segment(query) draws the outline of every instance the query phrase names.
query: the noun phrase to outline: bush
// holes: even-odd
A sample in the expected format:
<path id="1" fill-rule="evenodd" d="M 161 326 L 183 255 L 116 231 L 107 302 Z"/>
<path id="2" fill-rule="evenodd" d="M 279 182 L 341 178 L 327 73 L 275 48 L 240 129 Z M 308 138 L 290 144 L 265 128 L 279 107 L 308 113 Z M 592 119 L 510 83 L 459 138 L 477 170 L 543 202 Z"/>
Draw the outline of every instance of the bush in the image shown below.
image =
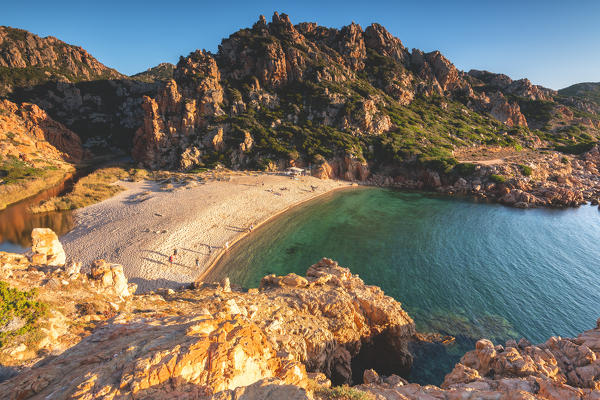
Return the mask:
<path id="1" fill-rule="evenodd" d="M 460 163 L 454 166 L 454 170 L 458 175 L 463 176 L 468 176 L 472 175 L 475 171 L 476 167 L 476 165 L 471 163 Z"/>
<path id="2" fill-rule="evenodd" d="M 526 165 L 524 165 L 520 164 L 519 167 L 521 169 L 521 173 L 525 176 L 531 176 L 532 174 L 532 168 Z"/>
<path id="3" fill-rule="evenodd" d="M 34 300 L 37 294 L 36 290 L 24 291 L 9 287 L 7 283 L 0 281 L 0 326 L 4 328 L 0 332 L 0 347 L 4 345 L 7 339 L 11 337 L 21 335 L 34 329 L 36 321 L 41 317 L 45 315 L 47 311 L 47 304 Z M 15 324 L 15 329 L 8 328 L 12 321 L 21 321 Z"/>
<path id="4" fill-rule="evenodd" d="M 496 183 L 504 183 L 506 180 L 506 178 L 500 175 L 494 174 L 493 174 L 489 176 L 490 180 Z"/>
<path id="5" fill-rule="evenodd" d="M 371 394 L 364 392 L 358 390 L 348 386 L 344 385 L 330 388 L 320 387 L 315 389 L 314 392 L 318 399 L 329 400 L 374 400 L 374 398 Z"/>

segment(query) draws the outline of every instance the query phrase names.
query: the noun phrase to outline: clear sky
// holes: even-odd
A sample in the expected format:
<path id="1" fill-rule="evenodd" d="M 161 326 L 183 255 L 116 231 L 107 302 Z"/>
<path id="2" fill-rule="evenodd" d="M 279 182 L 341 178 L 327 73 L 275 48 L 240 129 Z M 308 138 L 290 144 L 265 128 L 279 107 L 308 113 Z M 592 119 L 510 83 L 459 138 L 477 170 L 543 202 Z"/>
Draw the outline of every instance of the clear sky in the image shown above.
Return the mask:
<path id="1" fill-rule="evenodd" d="M 197 49 L 216 51 L 221 39 L 241 28 L 251 26 L 263 13 L 269 21 L 273 11 L 286 12 L 293 22 L 313 21 L 325 26 L 340 27 L 353 21 L 365 27 L 374 21 L 382 24 L 409 48 L 419 48 L 425 51 L 439 50 L 461 70 L 482 69 L 505 73 L 515 79 L 527 77 L 534 83 L 557 89 L 579 82 L 600 80 L 600 0 L 529 0 L 389 1 L 367 0 L 230 1 L 222 0 L 200 1 L 167 0 L 103 1 L 76 0 L 70 1 L 18 1 L 4 0 L 0 12 L 0 24 L 26 29 L 41 36 L 53 35 L 66 42 L 82 46 L 103 63 L 126 74 L 134 74 L 162 62 L 176 63 L 179 57 Z"/>

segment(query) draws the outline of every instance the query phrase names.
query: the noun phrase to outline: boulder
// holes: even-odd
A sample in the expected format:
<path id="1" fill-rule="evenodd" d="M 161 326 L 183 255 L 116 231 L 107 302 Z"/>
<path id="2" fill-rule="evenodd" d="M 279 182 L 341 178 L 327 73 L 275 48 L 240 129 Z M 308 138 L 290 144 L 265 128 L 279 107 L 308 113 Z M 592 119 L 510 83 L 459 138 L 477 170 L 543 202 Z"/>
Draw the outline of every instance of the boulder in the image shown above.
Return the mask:
<path id="1" fill-rule="evenodd" d="M 62 266 L 66 263 L 66 256 L 63 248 L 56 234 L 50 228 L 35 228 L 32 232 L 32 262 L 39 265 Z"/>
<path id="2" fill-rule="evenodd" d="M 112 264 L 108 263 L 104 260 L 97 260 L 92 263 L 90 277 L 99 282 L 101 287 L 112 290 L 117 295 L 125 298 L 130 296 L 133 294 L 130 290 L 127 279 L 124 274 L 122 265 L 116 264 Z M 137 288 L 132 286 L 131 289 L 134 293 Z"/>

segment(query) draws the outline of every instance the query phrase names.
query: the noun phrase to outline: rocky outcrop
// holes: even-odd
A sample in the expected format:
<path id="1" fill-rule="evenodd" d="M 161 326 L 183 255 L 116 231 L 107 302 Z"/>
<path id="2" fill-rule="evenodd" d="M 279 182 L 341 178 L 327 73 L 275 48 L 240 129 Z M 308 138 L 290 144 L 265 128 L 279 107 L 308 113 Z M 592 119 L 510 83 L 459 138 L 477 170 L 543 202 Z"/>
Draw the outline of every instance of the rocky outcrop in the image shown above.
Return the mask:
<path id="1" fill-rule="evenodd" d="M 255 324 L 235 316 L 214 317 L 200 314 L 192 314 L 187 316 L 160 318 L 152 321 L 142 318 L 117 317 L 108 325 L 98 329 L 89 337 L 43 366 L 33 369 L 20 379 L 7 382 L 4 386 L 12 399 L 53 396 L 64 398 L 114 398 L 131 397 L 143 399 L 172 397 L 187 398 L 208 398 L 214 393 L 250 385 L 264 378 L 278 378 L 288 384 L 301 384 L 307 379 L 303 364 L 278 357 L 264 333 Z"/>
<path id="2" fill-rule="evenodd" d="M 480 340 L 473 351 L 466 353 L 440 387 L 411 384 L 397 374 L 406 374 L 412 362 L 408 342 L 420 340 L 413 323 L 400 304 L 329 259 L 324 259 L 309 268 L 304 277 L 295 274 L 264 276 L 258 289 L 241 290 L 232 286 L 227 278 L 217 284 L 197 282 L 193 288 L 180 290 L 160 289 L 153 293 L 134 295 L 122 273 L 122 267 L 100 260 L 93 263 L 89 275 L 80 271 L 81 265 L 71 263 L 64 268 L 37 265 L 21 255 L 0 253 L 0 279 L 18 289 L 37 287 L 37 299 L 47 304 L 48 314 L 42 316 L 31 336 L 14 338 L 0 346 L 0 361 L 20 372 L 0 383 L 0 389 L 7 399 L 70 398 L 107 399 L 129 398 L 144 399 L 166 398 L 219 400 L 262 399 L 327 399 L 336 392 L 328 389 L 333 384 L 352 382 L 358 385 L 339 391 L 355 397 L 369 395 L 377 399 L 465 398 L 574 399 L 596 399 L 600 390 L 600 326 L 571 339 L 553 338 L 536 347 L 523 339 L 496 346 L 486 340 Z"/>
<path id="3" fill-rule="evenodd" d="M 477 342 L 475 350 L 465 354 L 452 372 L 446 376 L 442 387 L 457 389 L 476 388 L 489 391 L 504 388 L 498 384 L 499 377 L 506 381 L 503 387 L 529 392 L 542 399 L 569 398 L 588 399 L 597 398 L 600 388 L 600 362 L 598 358 L 600 350 L 600 320 L 597 328 L 583 333 L 576 338 L 567 338 L 553 337 L 544 343 L 536 346 L 523 339 L 518 343 L 513 340 L 503 345 L 494 346 L 489 340 L 481 340 Z"/>
<path id="4" fill-rule="evenodd" d="M 157 84 L 154 80 L 131 79 L 102 64 L 82 48 L 65 43 L 53 37 L 43 38 L 23 30 L 0 26 L 0 67 L 6 71 L 0 78 L 0 95 L 18 103 L 33 103 L 43 110 L 55 120 L 77 133 L 89 147 L 101 146 L 105 148 L 116 147 L 126 148 L 130 147 L 134 130 L 139 127 L 142 114 L 140 106 L 143 95 L 155 92 Z"/>
<path id="5" fill-rule="evenodd" d="M 32 246 L 31 250 L 32 254 L 32 263 L 40 265 L 59 266 L 63 266 L 66 262 L 66 255 L 62 246 L 56 234 L 50 228 L 34 228 L 31 235 L 32 241 Z"/>
<path id="6" fill-rule="evenodd" d="M 542 89 L 520 82 L 529 89 L 520 89 L 512 82 L 500 87 L 466 74 L 458 69 L 438 51 L 427 53 L 416 50 L 409 54 L 400 41 L 378 24 L 372 24 L 364 30 L 358 24 L 351 24 L 338 30 L 321 27 L 313 23 L 292 24 L 288 15 L 275 13 L 269 23 L 262 16 L 252 28 L 240 30 L 221 42 L 217 55 L 199 50 L 180 60 L 172 77 L 156 95 L 143 98 L 143 121 L 134 138 L 133 157 L 142 164 L 154 168 L 191 168 L 220 160 L 232 168 L 243 168 L 270 160 L 285 165 L 288 160 L 281 153 L 283 148 L 295 146 L 288 133 L 285 139 L 279 137 L 279 131 L 292 132 L 310 128 L 303 120 L 341 132 L 342 136 L 365 137 L 392 132 L 402 127 L 388 108 L 407 106 L 417 97 L 442 96 L 454 101 L 462 101 L 475 110 L 498 119 L 509 127 L 527 125 L 527 121 L 518 104 L 507 100 L 502 90 L 521 95 L 527 90 L 542 94 Z M 238 150 L 247 131 L 265 137 L 259 146 L 244 150 L 243 157 Z M 357 150 L 336 146 L 328 159 L 361 156 Z M 217 146 L 210 144 L 216 132 L 224 132 L 228 139 Z M 473 91 L 472 84 L 483 85 L 493 96 Z M 308 163 L 308 154 L 299 154 L 302 162 Z M 273 145 L 273 141 L 280 141 L 283 146 Z"/>
<path id="7" fill-rule="evenodd" d="M 501 92 L 497 92 L 489 98 L 489 113 L 495 118 L 510 127 L 517 126 L 527 126 L 527 121 L 525 117 L 521 112 L 519 105 L 515 103 L 509 103 Z"/>
<path id="8" fill-rule="evenodd" d="M 34 104 L 25 103 L 18 105 L 7 100 L 0 100 L 0 154 L 5 158 L 11 156 L 34 165 L 42 161 L 53 164 L 64 161 L 69 162 L 80 162 L 84 155 L 80 138 L 73 132 L 60 123 L 54 120 L 43 110 Z"/>
<path id="9" fill-rule="evenodd" d="M 59 75 L 64 79 L 90 80 L 100 78 L 107 79 L 124 78 L 116 70 L 108 68 L 99 62 L 86 51 L 80 47 L 70 45 L 50 36 L 43 38 L 24 30 L 4 26 L 0 26 L 0 66 L 15 68 L 23 68 L 34 67 L 48 69 Z"/>
<path id="10" fill-rule="evenodd" d="M 514 81 L 506 75 L 502 74 L 497 74 L 486 71 L 476 70 L 469 70 L 468 75 L 477 79 L 491 89 L 499 90 L 505 94 L 513 95 L 532 100 L 552 100 L 557 93 L 556 91 L 536 85 L 534 85 L 527 79 L 522 79 Z"/>

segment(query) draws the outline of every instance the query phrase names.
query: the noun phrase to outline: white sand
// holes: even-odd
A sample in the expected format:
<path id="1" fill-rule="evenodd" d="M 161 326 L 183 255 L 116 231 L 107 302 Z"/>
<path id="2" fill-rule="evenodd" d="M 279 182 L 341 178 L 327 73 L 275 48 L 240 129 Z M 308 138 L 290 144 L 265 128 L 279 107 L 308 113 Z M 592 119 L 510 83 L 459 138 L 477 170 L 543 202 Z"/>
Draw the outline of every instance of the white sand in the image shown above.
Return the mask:
<path id="1" fill-rule="evenodd" d="M 129 188 L 110 199 L 75 211 L 76 227 L 61 238 L 64 247 L 69 259 L 83 262 L 84 268 L 88 267 L 93 260 L 102 258 L 111 262 L 122 264 L 129 280 L 138 284 L 138 292 L 164 287 L 174 288 L 192 282 L 204 272 L 221 253 L 226 242 L 232 244 L 246 234 L 247 228 L 253 223 L 255 227 L 269 218 L 295 205 L 338 188 L 350 186 L 348 182 L 321 180 L 311 177 L 300 177 L 296 181 L 284 175 L 240 173 L 231 175 L 230 181 L 213 181 L 176 187 L 173 191 L 163 191 L 157 182 L 119 183 Z M 176 247 L 178 254 L 172 267 L 168 259 Z M 195 266 L 195 258 L 199 258 L 199 267 Z M 313 193 L 310 185 L 317 186 Z"/>

